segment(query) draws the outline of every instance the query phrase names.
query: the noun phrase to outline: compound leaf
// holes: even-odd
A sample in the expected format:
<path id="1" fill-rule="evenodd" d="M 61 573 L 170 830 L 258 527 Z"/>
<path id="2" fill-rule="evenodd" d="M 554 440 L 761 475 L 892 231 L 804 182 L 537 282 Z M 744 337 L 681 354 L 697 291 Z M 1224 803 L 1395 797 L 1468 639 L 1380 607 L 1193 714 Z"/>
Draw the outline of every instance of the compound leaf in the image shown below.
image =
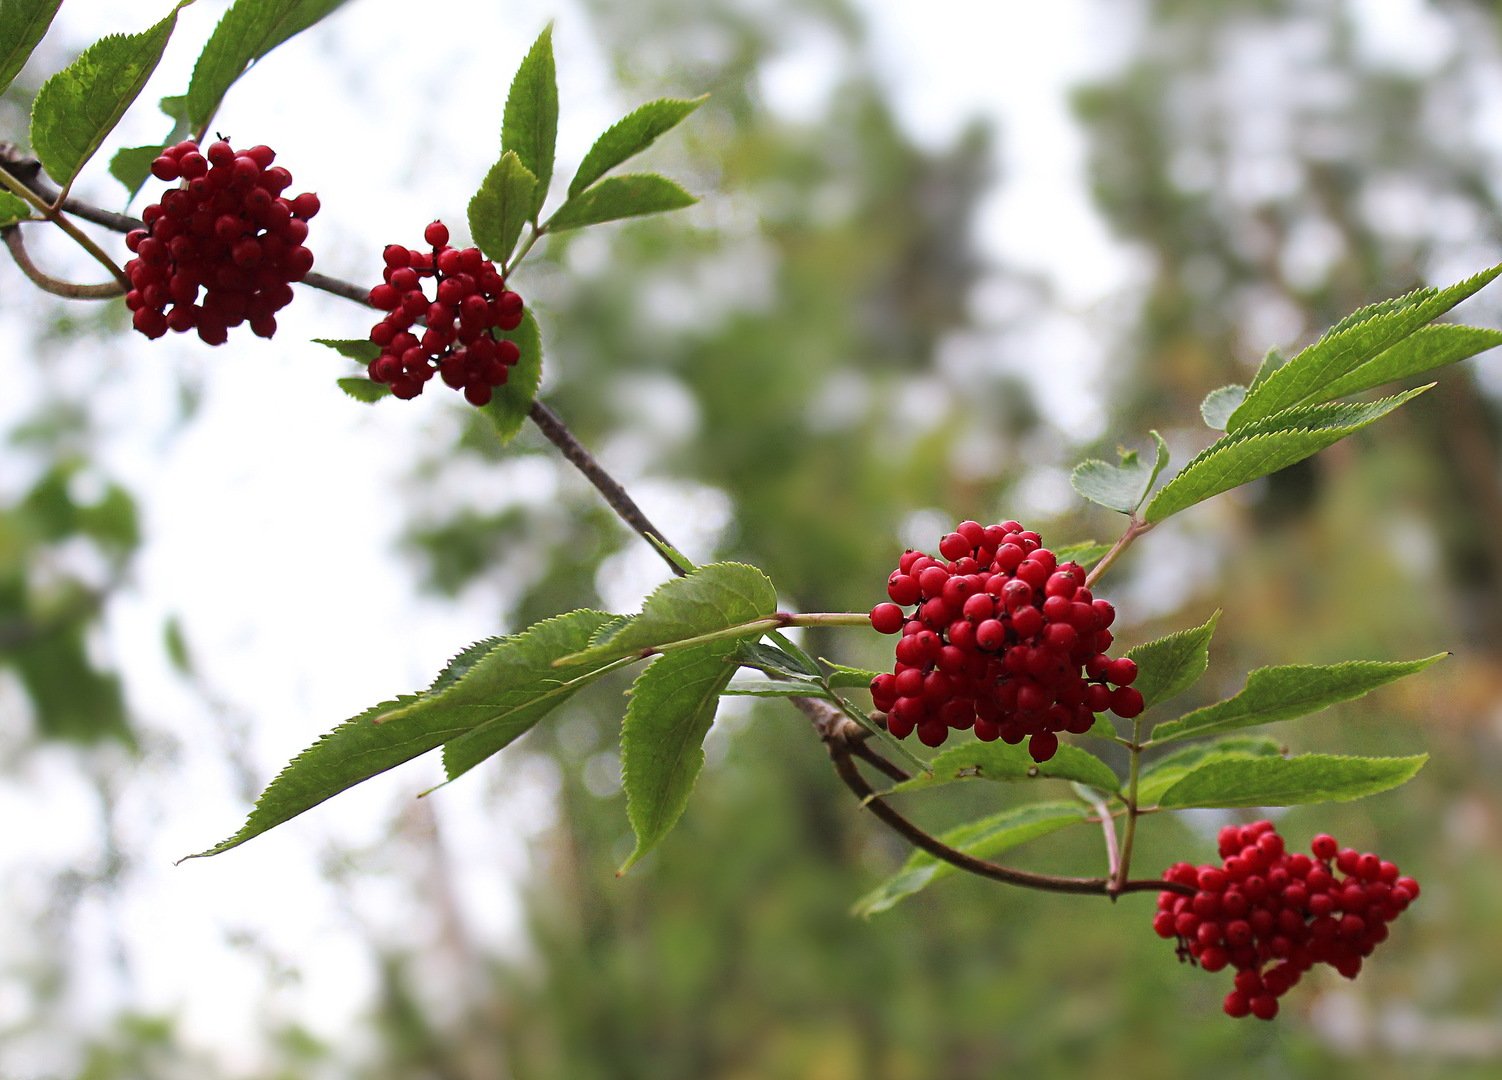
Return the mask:
<path id="1" fill-rule="evenodd" d="M 1282 746 L 1274 739 L 1264 736 L 1233 736 L 1183 748 L 1159 758 L 1144 767 L 1139 778 L 1138 793 L 1138 805 L 1143 807 L 1155 805 L 1164 793 L 1196 767 L 1209 762 L 1248 758 L 1282 756 Z"/>
<path id="2" fill-rule="evenodd" d="M 1349 801 L 1396 787 L 1412 778 L 1427 760 L 1427 755 L 1392 758 L 1377 758 L 1314 754 L 1307 754 L 1289 758 L 1260 757 L 1205 761 L 1163 792 L 1158 804 L 1164 808 L 1214 807 L 1219 808 L 1283 806 L 1335 801 Z"/>
<path id="3" fill-rule="evenodd" d="M 973 778 L 1001 781 L 1022 781 L 1034 779 L 1057 779 L 1075 781 L 1106 792 L 1117 792 L 1120 782 L 1114 770 L 1098 757 L 1082 749 L 1066 744 L 1060 744 L 1053 758 L 1043 763 L 1035 763 L 1023 744 L 1011 745 L 998 741 L 957 746 L 940 753 L 928 763 L 933 775 L 916 777 L 896 785 L 888 794 L 927 789 Z"/>
<path id="4" fill-rule="evenodd" d="M 0 4 L 0 94 L 7 89 L 44 36 L 61 4 L 61 0 L 3 0 Z"/>
<path id="5" fill-rule="evenodd" d="M 457 742 L 459 748 L 444 755 L 450 778 L 516 737 L 601 671 L 560 673 L 551 666 L 554 659 L 579 649 L 610 615 L 581 609 L 537 624 L 519 634 L 478 643 L 458 655 L 426 691 L 379 704 L 338 726 L 292 760 L 264 790 L 243 827 L 234 835 L 193 857 L 211 856 L 233 848 L 357 784 L 446 743 Z"/>
<path id="6" fill-rule="evenodd" d="M 1083 498 L 1124 514 L 1132 514 L 1142 503 L 1169 459 L 1167 446 L 1158 432 L 1152 431 L 1156 447 L 1152 461 L 1141 460 L 1136 450 L 1119 450 L 1119 464 L 1114 465 L 1095 459 L 1086 460 L 1075 467 L 1070 477 L 1071 485 Z"/>
<path id="7" fill-rule="evenodd" d="M 1146 708 L 1181 693 L 1199 679 L 1208 667 L 1208 646 L 1221 613 L 1218 609 L 1203 625 L 1176 632 L 1131 648 L 1126 655 L 1138 664 L 1138 675 L 1132 685 L 1143 695 Z"/>
<path id="8" fill-rule="evenodd" d="M 613 168 L 645 150 L 660 136 L 678 124 L 707 99 L 707 95 L 692 100 L 660 99 L 643 105 L 619 121 L 600 136 L 585 156 L 568 188 L 568 196 L 571 200 Z"/>
<path id="9" fill-rule="evenodd" d="M 959 827 L 940 836 L 945 844 L 978 858 L 988 859 L 1014 847 L 1084 821 L 1091 811 L 1077 802 L 1046 802 L 1018 807 Z M 899 872 L 883 882 L 853 905 L 852 912 L 866 918 L 881 912 L 956 871 L 953 866 L 920 850 L 913 853 Z"/>
<path id="10" fill-rule="evenodd" d="M 33 101 L 31 139 L 34 151 L 49 175 L 66 189 L 141 91 L 157 65 L 174 28 L 178 10 L 193 0 L 181 0 L 165 18 L 139 34 L 106 36 L 89 46 L 74 62 L 47 79 Z"/>
<path id="11" fill-rule="evenodd" d="M 552 27 L 550 23 L 538 37 L 523 60 L 512 82 L 503 113 L 502 149 L 514 151 L 520 162 L 535 179 L 533 199 L 527 219 L 535 219 L 544 203 L 553 172 L 559 108 L 552 40 Z"/>
<path id="12" fill-rule="evenodd" d="M 604 179 L 564 203 L 547 223 L 548 231 L 558 232 L 630 217 L 680 209 L 696 203 L 697 199 L 673 181 L 655 174 L 627 174 Z"/>
<path id="13" fill-rule="evenodd" d="M 487 257 L 504 266 L 509 260 L 525 223 L 533 214 L 537 180 L 513 150 L 506 150 L 488 173 L 468 207 L 468 216 L 471 233 L 477 245 Z"/>

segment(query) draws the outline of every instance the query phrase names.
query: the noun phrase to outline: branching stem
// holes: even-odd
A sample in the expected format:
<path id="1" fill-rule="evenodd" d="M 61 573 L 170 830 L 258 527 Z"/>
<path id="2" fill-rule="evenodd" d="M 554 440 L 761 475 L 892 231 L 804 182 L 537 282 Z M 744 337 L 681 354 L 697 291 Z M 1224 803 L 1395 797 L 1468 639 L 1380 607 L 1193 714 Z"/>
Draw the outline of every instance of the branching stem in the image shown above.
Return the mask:
<path id="1" fill-rule="evenodd" d="M 1154 523 L 1142 521 L 1132 515 L 1129 521 L 1128 527 L 1107 553 L 1088 573 L 1085 584 L 1087 588 L 1093 589 L 1096 583 L 1119 557 L 1138 537 L 1154 528 Z"/>

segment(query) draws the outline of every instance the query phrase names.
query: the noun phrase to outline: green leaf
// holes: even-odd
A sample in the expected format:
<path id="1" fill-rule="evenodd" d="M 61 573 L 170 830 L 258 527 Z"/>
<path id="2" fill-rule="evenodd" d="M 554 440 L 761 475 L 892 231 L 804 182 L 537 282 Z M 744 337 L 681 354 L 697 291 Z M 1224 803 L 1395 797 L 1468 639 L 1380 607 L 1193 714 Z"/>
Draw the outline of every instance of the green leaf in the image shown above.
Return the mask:
<path id="1" fill-rule="evenodd" d="M 131 200 L 150 176 L 151 162 L 164 151 L 166 144 L 152 144 L 143 146 L 123 148 L 119 150 L 112 156 L 108 167 L 111 175 L 126 187 Z"/>
<path id="2" fill-rule="evenodd" d="M 61 0 L 0 0 L 0 94 L 7 89 L 44 36 L 61 4 Z"/>
<path id="3" fill-rule="evenodd" d="M 832 700 L 832 695 L 817 682 L 801 681 L 748 680 L 744 682 L 730 684 L 723 692 L 723 696 L 787 697 L 812 697 Z"/>
<path id="4" fill-rule="evenodd" d="M 545 225 L 549 231 L 558 232 L 624 218 L 680 209 L 693 204 L 698 200 L 672 181 L 656 174 L 628 174 L 605 179 L 564 203 Z"/>
<path id="5" fill-rule="evenodd" d="M 1167 446 L 1157 431 L 1151 431 L 1157 449 L 1151 462 L 1141 460 L 1135 450 L 1120 449 L 1119 454 L 1120 463 L 1114 466 L 1093 458 L 1080 463 L 1071 474 L 1070 481 L 1076 492 L 1086 499 L 1129 516 L 1141 505 L 1169 458 Z"/>
<path id="6" fill-rule="evenodd" d="M 1019 845 L 1084 821 L 1091 811 L 1075 802 L 1047 802 L 1018 807 L 959 827 L 940 836 L 947 845 L 978 858 L 989 859 Z M 882 883 L 854 904 L 851 912 L 867 918 L 891 907 L 955 871 L 954 867 L 920 850 L 913 853 L 899 872 Z"/>
<path id="7" fill-rule="evenodd" d="M 1058 562 L 1062 563 L 1072 561 L 1087 569 L 1104 557 L 1112 548 L 1113 544 L 1100 544 L 1092 541 L 1081 542 L 1053 549 Z"/>
<path id="8" fill-rule="evenodd" d="M 316 23 L 341 6 L 347 0 L 237 0 L 217 25 L 198 58 L 185 96 L 190 127 L 195 130 L 203 129 L 213 117 L 228 90 L 255 62 L 292 37 Z"/>
<path id="9" fill-rule="evenodd" d="M 572 199 L 613 168 L 645 150 L 660 136 L 678 124 L 707 99 L 706 95 L 691 100 L 659 99 L 643 105 L 615 124 L 599 137 L 584 158 L 568 189 L 568 197 Z"/>
<path id="10" fill-rule="evenodd" d="M 72 64 L 50 77 L 41 87 L 33 103 L 31 138 L 34 152 L 50 176 L 66 189 L 140 92 L 155 69 L 174 28 L 178 10 L 193 0 L 181 0 L 167 17 L 140 34 L 106 36 L 88 47 Z"/>
<path id="11" fill-rule="evenodd" d="M 880 672 L 841 665 L 825 660 L 824 663 L 831 669 L 828 678 L 829 685 L 838 688 L 855 688 L 868 689 L 872 681 Z"/>
<path id="12" fill-rule="evenodd" d="M 636 847 L 617 873 L 623 873 L 662 839 L 682 814 L 703 762 L 702 742 L 711 725 L 719 699 L 737 666 L 733 661 L 737 641 L 711 641 L 658 657 L 644 670 L 633 685 L 622 734 L 622 778 L 627 797 L 627 813 L 636 837 Z M 749 604 L 738 610 L 744 617 L 754 617 Z"/>
<path id="13" fill-rule="evenodd" d="M 1243 690 L 1226 700 L 1193 711 L 1177 719 L 1161 724 L 1152 731 L 1154 743 L 1306 716 L 1339 702 L 1356 699 L 1381 686 L 1425 669 L 1450 654 L 1443 653 L 1419 659 L 1399 662 L 1351 661 L 1328 666 L 1291 665 L 1260 668 L 1250 673 Z"/>
<path id="14" fill-rule="evenodd" d="M 1233 384 L 1216 389 L 1208 394 L 1201 404 L 1200 409 L 1203 420 L 1212 429 L 1224 431 L 1231 415 L 1245 399 L 1248 387 L 1238 384 Z"/>
<path id="15" fill-rule="evenodd" d="M 32 215 L 30 206 L 23 200 L 16 196 L 4 191 L 0 191 L 0 227 L 8 226 L 17 222 L 28 220 Z"/>
<path id="16" fill-rule="evenodd" d="M 383 384 L 361 377 L 346 377 L 337 379 L 337 384 L 344 393 L 357 401 L 367 404 L 377 402 L 391 393 L 390 388 Z"/>
<path id="17" fill-rule="evenodd" d="M 507 381 L 495 390 L 491 400 L 485 407 L 485 412 L 492 422 L 502 444 L 509 443 L 518 433 L 528 417 L 540 383 L 542 364 L 542 345 L 539 327 L 532 313 L 527 310 L 516 330 L 499 332 L 495 335 L 501 340 L 510 340 L 516 343 L 520 351 L 519 361 L 510 368 Z"/>
<path id="18" fill-rule="evenodd" d="M 1158 492 L 1145 511 L 1146 521 L 1156 523 L 1195 504 L 1296 463 L 1367 426 L 1432 387 L 1432 383 L 1399 395 L 1364 404 L 1322 404 L 1290 409 L 1233 431 L 1200 453 Z"/>
<path id="19" fill-rule="evenodd" d="M 1427 760 L 1428 755 L 1394 758 L 1378 758 L 1307 754 L 1289 758 L 1264 757 L 1206 762 L 1190 772 L 1161 795 L 1159 805 L 1164 808 L 1215 807 L 1219 808 L 1283 806 L 1335 801 L 1349 801 L 1396 787 L 1412 778 Z"/>
<path id="20" fill-rule="evenodd" d="M 1126 655 L 1138 664 L 1138 676 L 1132 685 L 1142 693 L 1147 709 L 1186 690 L 1203 675 L 1208 665 L 1208 646 L 1221 613 L 1218 609 L 1204 624 L 1176 632 L 1155 640 L 1133 647 Z"/>
<path id="21" fill-rule="evenodd" d="M 1320 395 L 1328 400 L 1344 397 L 1394 381 L 1420 374 L 1466 359 L 1502 343 L 1502 331 L 1451 324 L 1440 324 L 1422 328 L 1361 366 L 1324 387 Z"/>
<path id="22" fill-rule="evenodd" d="M 532 205 L 526 218 L 535 220 L 544 202 L 553 173 L 558 117 L 558 99 L 555 68 L 551 37 L 552 27 L 550 23 L 538 37 L 522 62 L 511 85 L 503 113 L 502 149 L 513 151 L 536 182 Z"/>
<path id="23" fill-rule="evenodd" d="M 1353 313 L 1257 385 L 1229 420 L 1229 430 L 1236 431 L 1251 423 L 1296 406 L 1332 400 L 1329 387 L 1485 286 L 1502 272 L 1501 264 L 1445 289 L 1422 288 L 1404 296 L 1374 304 Z"/>
<path id="24" fill-rule="evenodd" d="M 771 581 L 759 569 L 745 564 L 725 562 L 706 565 L 687 575 L 670 579 L 648 597 L 640 614 L 607 641 L 567 658 L 569 663 L 599 663 L 640 654 L 658 646 L 724 630 L 773 614 L 777 597 Z"/>
<path id="25" fill-rule="evenodd" d="M 1248 388 L 1249 392 L 1257 390 L 1269 377 L 1286 363 L 1286 358 L 1278 348 L 1274 347 L 1268 349 L 1253 379 Z"/>
<path id="26" fill-rule="evenodd" d="M 1265 736 L 1232 736 L 1223 739 L 1187 747 L 1157 759 L 1144 767 L 1139 777 L 1138 794 L 1138 805 L 1144 807 L 1155 805 L 1164 793 L 1196 767 L 1209 762 L 1261 757 L 1281 756 L 1284 750 L 1276 740 Z"/>
<path id="27" fill-rule="evenodd" d="M 1074 746 L 1062 743 L 1048 762 L 1035 763 L 1023 744 L 1011 745 L 999 742 L 971 743 L 946 750 L 929 761 L 932 776 L 914 778 L 895 785 L 887 795 L 927 789 L 974 778 L 998 781 L 1022 781 L 1034 779 L 1058 779 L 1074 781 L 1111 793 L 1118 791 L 1120 782 L 1114 770 L 1098 757 Z"/>
<path id="28" fill-rule="evenodd" d="M 526 167 L 514 151 L 508 149 L 490 170 L 468 207 L 468 217 L 472 236 L 484 254 L 497 263 L 505 265 L 509 260 L 525 223 L 533 214 L 537 179 Z"/>
<path id="29" fill-rule="evenodd" d="M 313 343 L 323 345 L 336 351 L 342 356 L 362 364 L 367 365 L 380 355 L 382 349 L 367 339 L 321 339 L 312 339 Z"/>
<path id="30" fill-rule="evenodd" d="M 234 847 L 298 815 L 346 789 L 446 743 L 454 743 L 444 755 L 450 778 L 510 741 L 579 688 L 595 672 L 561 674 L 551 667 L 552 660 L 577 650 L 610 615 L 601 612 L 577 611 L 536 624 L 518 635 L 478 643 L 461 653 L 425 692 L 382 703 L 341 724 L 291 761 L 263 792 L 243 827 L 228 839 L 191 857 L 214 855 Z"/>
<path id="31" fill-rule="evenodd" d="M 737 658 L 741 666 L 754 668 L 770 674 L 781 675 L 797 679 L 817 679 L 821 674 L 817 666 L 804 663 L 797 655 L 767 643 L 742 639 Z"/>

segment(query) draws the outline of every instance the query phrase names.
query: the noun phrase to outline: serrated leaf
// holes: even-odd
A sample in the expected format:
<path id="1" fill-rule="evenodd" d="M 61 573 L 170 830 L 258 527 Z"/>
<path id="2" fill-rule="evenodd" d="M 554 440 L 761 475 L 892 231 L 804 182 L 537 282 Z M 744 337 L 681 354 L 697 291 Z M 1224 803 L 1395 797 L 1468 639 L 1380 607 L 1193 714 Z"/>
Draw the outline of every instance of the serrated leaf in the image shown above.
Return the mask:
<path id="1" fill-rule="evenodd" d="M 808 664 L 795 654 L 763 642 L 742 640 L 737 658 L 741 665 L 758 669 L 771 674 L 785 675 L 792 678 L 817 679 L 821 673 L 817 666 Z"/>
<path id="2" fill-rule="evenodd" d="M 1443 653 L 1424 658 L 1400 662 L 1352 661 L 1331 665 L 1291 665 L 1266 667 L 1251 671 L 1243 689 L 1232 697 L 1157 726 L 1152 733 L 1154 742 L 1197 736 L 1212 732 L 1293 719 L 1314 713 L 1336 703 L 1356 699 L 1377 688 L 1423 670 L 1449 654 Z"/>
<path id="3" fill-rule="evenodd" d="M 28 220 L 32 215 L 30 206 L 23 200 L 16 196 L 4 191 L 0 191 L 0 227 L 11 225 L 21 221 Z"/>
<path id="4" fill-rule="evenodd" d="M 292 37 L 316 23 L 341 6 L 347 0 L 237 0 L 219 22 L 197 59 L 186 95 L 186 113 L 191 129 L 203 129 L 214 115 L 228 90 L 255 62 Z"/>
<path id="5" fill-rule="evenodd" d="M 1248 388 L 1249 392 L 1258 389 L 1269 377 L 1286 363 L 1286 358 L 1278 348 L 1274 347 L 1267 350 Z"/>
<path id="6" fill-rule="evenodd" d="M 391 393 L 389 386 L 361 377 L 344 377 L 336 380 L 339 387 L 346 395 L 359 402 L 369 404 L 379 401 Z"/>
<path id="7" fill-rule="evenodd" d="M 602 644 L 608 641 L 623 628 L 633 620 L 634 616 L 624 615 L 613 615 L 610 619 L 599 627 L 591 636 L 588 643 L 590 647 Z"/>
<path id="8" fill-rule="evenodd" d="M 1255 387 L 1228 422 L 1231 432 L 1292 407 L 1332 400 L 1327 388 L 1476 292 L 1502 273 L 1500 264 L 1445 289 L 1421 288 L 1407 295 L 1370 306 L 1353 313 Z"/>
<path id="9" fill-rule="evenodd" d="M 1073 561 L 1082 567 L 1088 569 L 1106 555 L 1114 545 L 1097 543 L 1092 541 L 1081 542 L 1053 549 L 1058 563 Z"/>
<path id="10" fill-rule="evenodd" d="M 1143 767 L 1138 783 L 1138 806 L 1145 807 L 1156 805 L 1163 794 L 1196 767 L 1212 761 L 1235 760 L 1248 758 L 1282 756 L 1282 748 L 1276 740 L 1263 736 L 1233 736 L 1211 742 L 1186 747 L 1157 759 Z"/>
<path id="11" fill-rule="evenodd" d="M 605 179 L 564 203 L 548 221 L 546 226 L 549 231 L 558 232 L 625 218 L 679 209 L 692 205 L 698 200 L 673 181 L 655 174 L 628 174 Z"/>
<path id="12" fill-rule="evenodd" d="M 607 641 L 568 658 L 570 663 L 600 663 L 635 655 L 656 647 L 727 629 L 773 614 L 776 606 L 775 587 L 761 570 L 745 564 L 725 562 L 705 565 L 690 574 L 668 580 L 648 597 L 640 614 Z"/>
<path id="13" fill-rule="evenodd" d="M 707 99 L 707 95 L 692 100 L 660 99 L 643 105 L 615 124 L 599 137 L 585 156 L 568 188 L 568 197 L 572 199 L 613 168 L 645 150 L 660 136 L 678 124 Z"/>
<path id="14" fill-rule="evenodd" d="M 536 180 L 533 203 L 526 218 L 535 220 L 545 200 L 553 172 L 558 118 L 558 98 L 551 36 L 552 28 L 550 23 L 538 37 L 523 60 L 511 84 L 503 114 L 502 149 L 515 152 L 521 163 Z"/>
<path id="15" fill-rule="evenodd" d="M 1412 778 L 1428 759 L 1427 754 L 1408 757 L 1378 758 L 1307 754 L 1289 758 L 1253 758 L 1207 762 L 1197 767 L 1163 793 L 1158 804 L 1165 809 L 1200 807 L 1228 808 L 1296 805 L 1335 801 L 1349 801 L 1396 787 Z"/>
<path id="16" fill-rule="evenodd" d="M 61 4 L 61 0 L 0 0 L 0 94 L 7 89 L 44 36 Z"/>
<path id="17" fill-rule="evenodd" d="M 1201 403 L 1200 409 L 1203 420 L 1212 429 L 1224 431 L 1231 415 L 1245 399 L 1248 387 L 1238 384 L 1233 384 L 1222 387 L 1210 392 Z"/>
<path id="18" fill-rule="evenodd" d="M 578 649 L 609 615 L 600 612 L 577 611 L 536 624 L 521 634 L 489 641 L 481 656 L 472 645 L 438 676 L 430 690 L 379 704 L 335 728 L 291 761 L 265 789 L 239 832 L 191 858 L 219 854 L 295 817 L 340 792 L 444 744 L 467 738 L 455 756 L 471 764 L 500 748 L 583 685 L 582 672 L 559 673 L 551 667 L 553 659 Z M 451 778 L 464 770 L 448 767 Z M 462 673 L 449 670 L 460 665 Z"/>
<path id="19" fill-rule="evenodd" d="M 487 175 L 468 206 L 468 218 L 472 236 L 484 254 L 498 264 L 507 265 L 525 223 L 533 214 L 537 179 L 513 150 L 506 150 Z"/>
<path id="20" fill-rule="evenodd" d="M 748 680 L 731 684 L 722 692 L 722 696 L 788 697 L 811 697 L 832 700 L 832 695 L 817 682 L 801 681 Z"/>
<path id="21" fill-rule="evenodd" d="M 315 343 L 333 349 L 342 356 L 362 364 L 367 365 L 380 355 L 382 349 L 367 339 L 319 339 L 310 339 Z"/>
<path id="22" fill-rule="evenodd" d="M 1091 811 L 1075 802 L 1047 802 L 1018 807 L 959 827 L 940 836 L 945 844 L 978 858 L 989 859 L 1019 845 L 1084 821 Z M 868 918 L 891 907 L 955 871 L 953 866 L 920 850 L 913 853 L 899 872 L 883 882 L 853 905 L 852 913 Z"/>
<path id="23" fill-rule="evenodd" d="M 1119 464 L 1114 465 L 1095 459 L 1086 460 L 1075 467 L 1070 476 L 1071 485 L 1083 498 L 1124 514 L 1132 514 L 1147 496 L 1161 471 L 1168 462 L 1168 448 L 1158 432 L 1151 431 L 1156 446 L 1152 461 L 1141 460 L 1136 450 L 1119 450 Z"/>
<path id="24" fill-rule="evenodd" d="M 948 749 L 929 761 L 932 776 L 914 778 L 898 784 L 887 793 L 894 794 L 927 789 L 975 778 L 997 781 L 1025 781 L 1035 779 L 1057 779 L 1074 781 L 1107 792 L 1117 792 L 1120 782 L 1114 770 L 1098 757 L 1074 746 L 1062 743 L 1049 761 L 1036 764 L 1023 744 L 1009 745 L 1003 742 L 981 743 L 977 742 Z"/>
<path id="25" fill-rule="evenodd" d="M 108 167 L 110 174 L 128 189 L 128 201 L 132 199 L 150 176 L 151 162 L 162 153 L 167 144 L 152 144 L 143 146 L 122 148 L 112 156 Z"/>
<path id="26" fill-rule="evenodd" d="M 710 641 L 663 655 L 652 662 L 634 682 L 622 734 L 622 778 L 627 797 L 628 817 L 636 837 L 636 847 L 619 871 L 623 873 L 653 847 L 680 818 L 703 762 L 702 742 L 712 723 L 719 698 L 736 669 L 737 641 Z M 740 622 L 756 618 L 763 606 L 754 590 L 717 605 L 720 616 Z"/>
<path id="27" fill-rule="evenodd" d="M 52 179 L 66 189 L 140 92 L 155 69 L 176 24 L 178 10 L 193 0 L 181 0 L 166 17 L 140 34 L 107 36 L 90 45 L 74 62 L 47 79 L 33 101 L 31 139 L 34 152 Z"/>
<path id="28" fill-rule="evenodd" d="M 1372 423 L 1432 387 L 1432 383 L 1395 396 L 1364 404 L 1321 404 L 1290 409 L 1231 432 L 1199 454 L 1159 491 L 1144 511 L 1146 521 L 1156 523 L 1195 504 L 1301 461 Z"/>
<path id="29" fill-rule="evenodd" d="M 1138 676 L 1132 684 L 1143 695 L 1146 708 L 1183 692 L 1203 675 L 1208 665 L 1208 647 L 1221 613 L 1218 609 L 1204 624 L 1176 632 L 1131 648 L 1126 655 L 1138 665 Z"/>
<path id="30" fill-rule="evenodd" d="M 496 332 L 497 339 L 514 341 L 520 352 L 518 362 L 510 368 L 507 381 L 495 390 L 484 410 L 491 421 L 502 444 L 509 443 L 517 434 L 527 419 L 540 384 L 542 365 L 542 345 L 540 331 L 533 313 L 526 311 L 520 324 L 515 330 Z"/>
<path id="31" fill-rule="evenodd" d="M 828 681 L 831 686 L 837 688 L 855 688 L 868 689 L 872 681 L 880 672 L 841 665 L 825 660 L 824 662 L 830 669 Z"/>
<path id="32" fill-rule="evenodd" d="M 1391 382 L 1421 374 L 1468 358 L 1502 344 L 1502 331 L 1451 324 L 1440 324 L 1422 328 L 1361 366 L 1324 387 L 1320 394 L 1326 401 L 1341 398 Z"/>

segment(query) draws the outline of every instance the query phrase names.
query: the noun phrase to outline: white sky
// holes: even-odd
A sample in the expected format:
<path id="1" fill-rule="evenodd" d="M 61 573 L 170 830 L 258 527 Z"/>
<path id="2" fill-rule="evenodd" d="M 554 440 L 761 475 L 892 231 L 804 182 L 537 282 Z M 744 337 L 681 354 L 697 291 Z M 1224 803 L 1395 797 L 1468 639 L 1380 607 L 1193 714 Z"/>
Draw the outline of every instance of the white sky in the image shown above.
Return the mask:
<path id="1" fill-rule="evenodd" d="M 278 989 L 271 1008 L 334 1038 L 366 1007 L 372 976 L 363 944 L 366 925 L 398 933 L 412 911 L 412 886 L 398 875 L 371 874 L 347 897 L 333 894 L 318 872 L 328 850 L 377 842 L 391 810 L 437 779 L 437 765 L 413 764 L 355 790 L 231 855 L 172 868 L 170 860 L 214 842 L 241 822 L 245 806 L 224 767 L 216 718 L 170 676 L 159 642 L 163 619 L 179 616 L 210 685 L 243 716 L 252 763 L 262 780 L 332 724 L 383 698 L 419 687 L 462 645 L 494 632 L 489 603 L 438 603 L 414 594 L 411 569 L 394 558 L 390 486 L 425 444 L 449 438 L 456 408 L 430 394 L 410 408 L 360 408 L 332 388 L 343 362 L 306 339 L 364 335 L 372 316 L 351 305 L 305 292 L 285 313 L 275 345 L 241 334 L 210 354 L 192 340 L 110 342 L 120 366 L 98 387 L 87 345 L 52 353 L 45 376 L 12 347 L 1 362 L 0 430 L 49 384 L 96 396 L 109 423 L 110 470 L 144 496 L 148 542 L 125 599 L 112 610 L 107 645 L 146 724 L 179 744 L 121 791 L 123 825 L 143 868 L 120 910 L 85 901 L 74 947 L 80 957 L 102 958 L 113 936 L 123 944 L 139 983 L 128 987 L 105 971 L 72 1006 L 80 1023 L 102 1020 L 125 1003 L 140 1011 L 183 1009 L 190 1036 L 240 1069 L 252 1069 L 265 975 L 255 952 L 229 943 L 242 930 L 303 972 L 303 982 Z M 231 95 L 215 126 L 241 142 L 271 141 L 301 190 L 318 190 L 324 204 L 310 234 L 320 270 L 356 280 L 368 278 L 383 243 L 414 240 L 437 207 L 454 223 L 494 155 L 506 82 L 541 25 L 555 17 L 563 108 L 559 173 L 566 175 L 594 136 L 633 103 L 616 98 L 583 18 L 569 3 L 456 1 L 417 9 L 405 0 L 358 0 L 330 22 L 275 52 Z M 1087 0 L 1026 4 L 982 0 L 862 1 L 904 125 L 925 145 L 941 147 L 974 115 L 998 123 L 1005 190 L 984 204 L 982 244 L 1000 259 L 1061 279 L 1065 304 L 1081 311 L 1123 285 L 1132 265 L 1091 211 L 1083 178 L 1083 142 L 1068 120 L 1062 90 L 1117 57 L 1132 34 Z M 517 913 L 508 882 L 525 869 L 524 845 L 493 826 L 482 796 L 501 779 L 533 808 L 545 804 L 549 777 L 488 764 L 488 775 L 445 788 L 433 807 L 459 874 L 460 901 L 470 932 L 487 947 L 519 947 Z M 0 820 L 43 822 L 37 829 L 0 829 L 0 895 L 23 899 L 36 872 L 94 858 L 96 804 L 67 750 L 36 753 L 0 792 Z M 202 1 L 187 10 L 161 70 L 110 146 L 149 141 L 161 132 L 147 101 L 185 86 L 193 55 L 226 5 Z M 769 106 L 797 115 L 830 92 L 820 42 L 795 40 L 767 78 Z M 149 19 L 140 0 L 67 0 L 52 39 L 80 43 L 108 31 L 141 29 Z M 203 408 L 181 435 L 167 439 L 175 372 L 202 373 Z M 0 332 L 18 342 L 31 298 L 13 267 L 0 265 Z M 56 1045 L 37 1043 L 0 1052 L 0 1071 L 23 1076 L 68 1068 Z M 1059 367 L 1089 370 L 1099 359 L 1079 324 L 1055 336 Z M 24 983 L 0 976 L 0 1029 L 25 1015 Z M 101 154 L 79 192 L 107 206 L 119 203 Z M 63 247 L 37 242 L 41 257 L 90 281 L 100 276 Z M 20 924 L 0 926 L 0 965 L 28 954 Z M 624 591 L 647 587 L 654 562 L 631 563 Z M 26 484 L 22 471 L 0 466 L 0 495 Z M 1060 423 L 1088 424 L 1089 416 L 1060 414 Z"/>

